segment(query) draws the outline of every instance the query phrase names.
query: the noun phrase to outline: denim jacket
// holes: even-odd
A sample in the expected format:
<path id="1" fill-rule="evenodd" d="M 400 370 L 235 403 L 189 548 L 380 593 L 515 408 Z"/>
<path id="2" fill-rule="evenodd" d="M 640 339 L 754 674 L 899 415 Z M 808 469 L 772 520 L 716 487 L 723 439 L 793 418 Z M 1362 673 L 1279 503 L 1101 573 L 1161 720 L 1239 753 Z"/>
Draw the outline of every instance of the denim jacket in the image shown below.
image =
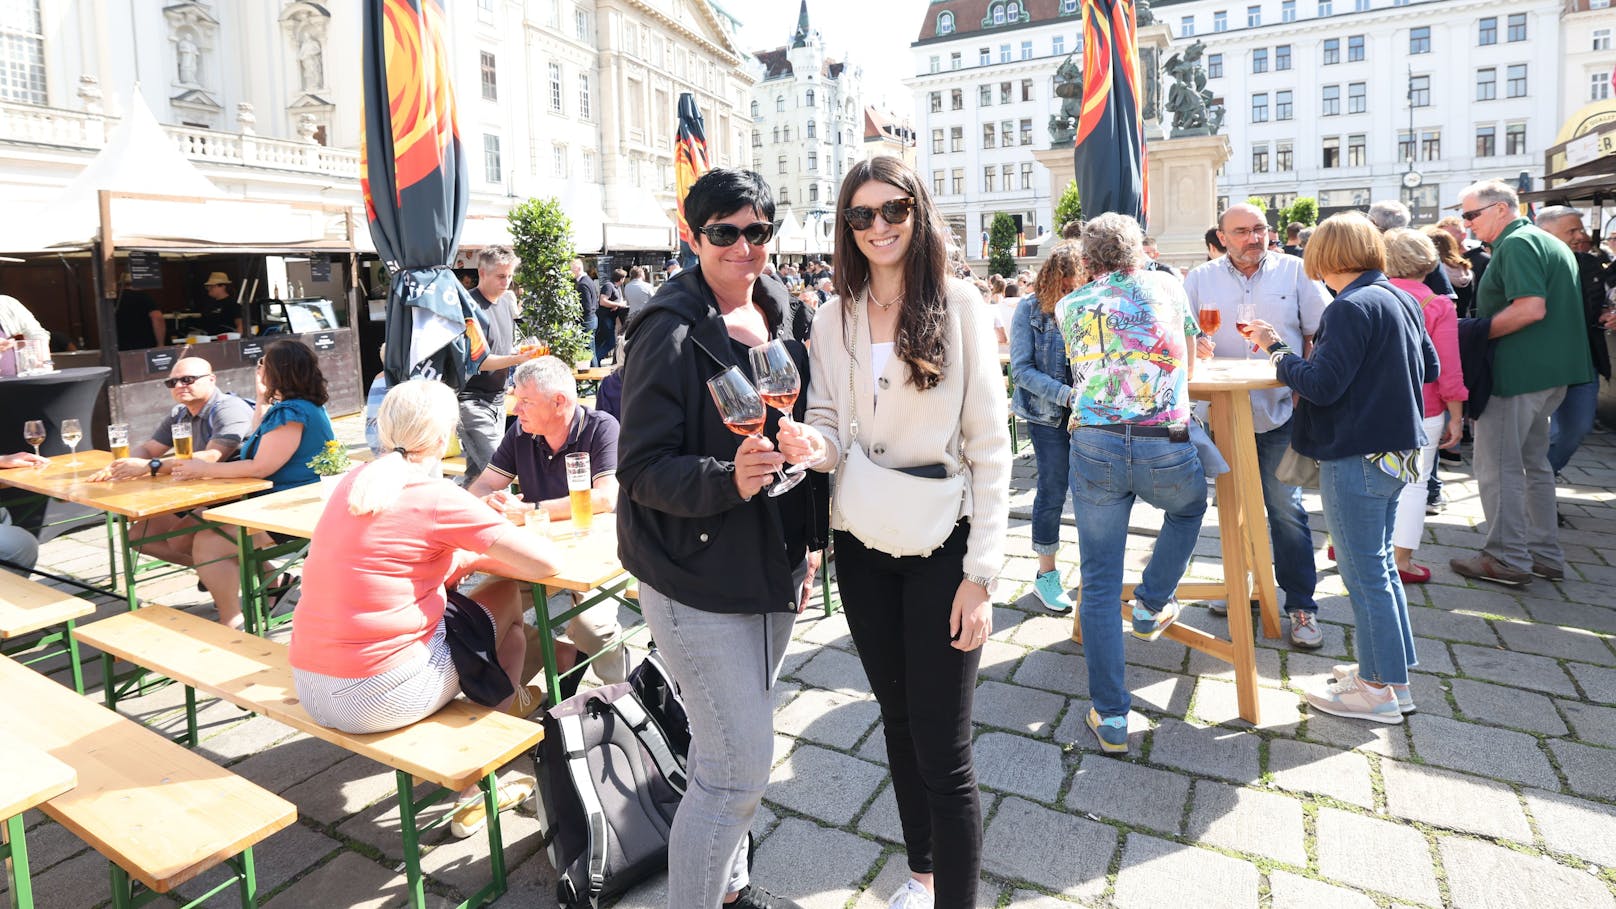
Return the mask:
<path id="1" fill-rule="evenodd" d="M 1035 296 L 1025 294 L 1015 310 L 1010 335 L 1010 373 L 1015 386 L 1011 404 L 1014 414 L 1026 421 L 1051 426 L 1065 427 L 1069 424 L 1072 376 L 1067 357 L 1064 340 L 1054 315 L 1043 313 Z"/>

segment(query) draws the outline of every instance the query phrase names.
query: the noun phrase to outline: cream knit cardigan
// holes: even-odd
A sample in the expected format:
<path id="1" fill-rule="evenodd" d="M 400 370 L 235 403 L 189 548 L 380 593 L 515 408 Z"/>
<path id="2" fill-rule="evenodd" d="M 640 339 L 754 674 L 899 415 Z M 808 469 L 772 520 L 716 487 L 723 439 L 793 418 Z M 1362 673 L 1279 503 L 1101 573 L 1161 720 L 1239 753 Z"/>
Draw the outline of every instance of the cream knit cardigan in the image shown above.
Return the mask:
<path id="1" fill-rule="evenodd" d="M 943 463 L 950 475 L 962 469 L 966 472 L 968 496 L 961 516 L 971 519 L 963 572 L 996 579 L 1003 567 L 1004 538 L 1007 530 L 1010 463 L 1006 391 L 988 310 L 975 286 L 952 278 L 945 286 L 949 318 L 942 380 L 930 390 L 918 391 L 907 379 L 907 364 L 893 355 L 876 381 L 880 384 L 879 409 L 872 391 L 871 346 L 864 295 L 859 296 L 855 310 L 861 320 L 851 361 L 857 394 L 858 442 L 872 461 L 884 467 L 907 467 Z M 811 333 L 811 373 L 806 420 L 826 438 L 829 456 L 815 468 L 827 472 L 837 467 L 850 432 L 848 374 L 850 359 L 844 328 L 844 304 L 829 301 L 818 309 Z M 833 497 L 830 527 L 844 531 Z"/>

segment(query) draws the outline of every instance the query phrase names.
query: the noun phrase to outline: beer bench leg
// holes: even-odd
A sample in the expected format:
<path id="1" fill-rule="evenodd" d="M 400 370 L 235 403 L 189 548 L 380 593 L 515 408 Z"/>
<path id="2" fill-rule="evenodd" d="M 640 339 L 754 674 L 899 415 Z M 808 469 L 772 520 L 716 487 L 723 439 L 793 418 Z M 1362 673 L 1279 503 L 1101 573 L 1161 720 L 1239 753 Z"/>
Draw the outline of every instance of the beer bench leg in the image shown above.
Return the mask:
<path id="1" fill-rule="evenodd" d="M 424 879 L 420 865 L 420 834 L 449 821 L 453 815 L 452 811 L 423 826 L 418 823 L 419 812 L 446 797 L 456 795 L 445 788 L 438 787 L 418 801 L 413 796 L 414 778 L 409 772 L 395 770 L 400 810 L 400 820 L 410 904 L 415 909 L 424 909 L 426 902 Z M 508 888 L 500 815 L 498 809 L 498 780 L 494 772 L 479 780 L 487 818 L 486 827 L 490 853 L 491 881 L 454 909 L 475 909 L 503 895 Z"/>
<path id="2" fill-rule="evenodd" d="M 178 909 L 192 909 L 203 905 L 213 896 L 233 886 L 237 888 L 242 909 L 257 909 L 257 887 L 252 847 L 249 846 L 236 856 L 226 859 L 226 863 L 235 873 L 218 885 Z M 115 863 L 109 862 L 112 892 L 111 909 L 136 909 L 159 898 L 162 894 L 137 885 L 125 870 Z"/>
<path id="3" fill-rule="evenodd" d="M 11 907 L 15 909 L 32 909 L 33 903 L 31 877 L 24 829 L 23 816 L 19 814 L 6 820 L 4 824 L 4 842 L 0 844 L 0 862 L 4 862 Z"/>

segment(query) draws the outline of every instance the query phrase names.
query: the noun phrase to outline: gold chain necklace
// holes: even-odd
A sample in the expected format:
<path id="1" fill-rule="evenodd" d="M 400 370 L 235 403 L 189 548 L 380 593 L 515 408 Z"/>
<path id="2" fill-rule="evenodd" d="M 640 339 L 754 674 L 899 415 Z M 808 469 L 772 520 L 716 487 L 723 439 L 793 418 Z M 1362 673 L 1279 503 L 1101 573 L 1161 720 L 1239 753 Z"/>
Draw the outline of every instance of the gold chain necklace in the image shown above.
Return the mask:
<path id="1" fill-rule="evenodd" d="M 873 290 L 873 286 L 867 285 L 866 293 L 871 303 L 879 307 L 884 311 L 888 311 L 902 299 L 902 291 L 891 301 L 884 303 L 875 297 Z"/>

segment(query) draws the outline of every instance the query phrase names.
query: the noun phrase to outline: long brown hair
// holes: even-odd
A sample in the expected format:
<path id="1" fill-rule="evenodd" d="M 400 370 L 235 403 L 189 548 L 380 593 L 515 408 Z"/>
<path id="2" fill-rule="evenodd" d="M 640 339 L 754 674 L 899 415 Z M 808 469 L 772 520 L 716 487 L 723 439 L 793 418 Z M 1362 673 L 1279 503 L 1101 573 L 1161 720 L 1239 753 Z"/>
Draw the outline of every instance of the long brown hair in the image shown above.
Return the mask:
<path id="1" fill-rule="evenodd" d="M 1040 268 L 1034 282 L 1033 291 L 1042 314 L 1053 314 L 1057 303 L 1067 292 L 1067 282 L 1074 278 L 1080 281 L 1085 277 L 1081 255 L 1081 244 L 1074 241 L 1063 241 L 1055 245 L 1048 260 Z"/>
<path id="2" fill-rule="evenodd" d="M 935 387 L 941 380 L 946 357 L 947 319 L 947 231 L 924 184 L 916 173 L 896 156 L 880 156 L 853 164 L 842 184 L 837 203 L 833 285 L 841 300 L 850 302 L 867 289 L 870 279 L 869 262 L 856 244 L 853 230 L 842 213 L 852 205 L 852 197 L 861 186 L 873 180 L 887 183 L 914 198 L 913 225 L 903 277 L 904 304 L 900 311 L 893 353 L 907 364 L 909 381 L 920 391 Z M 851 323 L 844 321 L 844 344 L 851 346 Z"/>
<path id="3" fill-rule="evenodd" d="M 1433 241 L 1441 264 L 1466 270 L 1472 269 L 1471 263 L 1463 256 L 1457 240 L 1443 228 L 1436 226 L 1429 226 L 1424 229 L 1424 234 Z"/>
<path id="4" fill-rule="evenodd" d="M 318 406 L 326 404 L 329 398 L 327 385 L 319 366 L 319 360 L 313 349 L 299 340 L 281 338 L 267 346 L 260 364 L 264 372 L 264 385 L 268 391 L 284 400 L 298 398 L 307 400 Z"/>

